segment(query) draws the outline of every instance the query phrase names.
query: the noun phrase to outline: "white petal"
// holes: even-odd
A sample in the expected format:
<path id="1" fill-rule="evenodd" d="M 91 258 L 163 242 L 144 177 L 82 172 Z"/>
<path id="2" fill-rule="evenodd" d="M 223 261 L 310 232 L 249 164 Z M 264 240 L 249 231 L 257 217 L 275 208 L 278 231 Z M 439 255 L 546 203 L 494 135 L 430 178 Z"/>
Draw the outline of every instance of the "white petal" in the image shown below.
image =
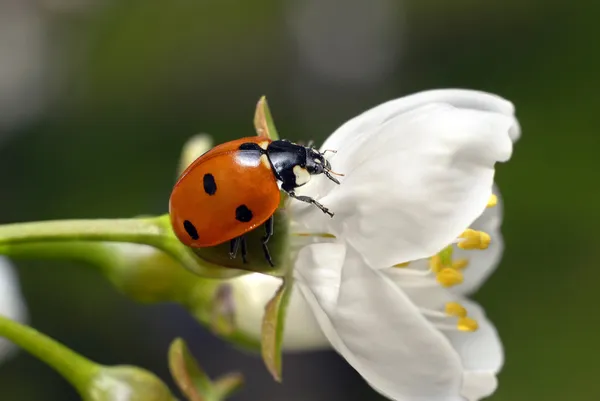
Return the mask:
<path id="1" fill-rule="evenodd" d="M 477 291 L 493 272 L 500 262 L 504 247 L 504 242 L 500 229 L 503 211 L 502 199 L 498 188 L 494 185 L 493 193 L 498 196 L 498 203 L 495 207 L 486 209 L 480 217 L 479 216 L 470 227 L 476 230 L 480 230 L 490 234 L 492 240 L 489 246 L 486 250 L 463 250 L 455 246 L 454 249 L 453 259 L 467 259 L 469 262 L 468 266 L 463 270 L 464 278 L 463 283 L 450 287 L 450 291 L 460 295 L 469 295 Z M 392 279 L 402 285 L 415 279 L 402 273 L 402 269 L 397 269 L 393 268 L 389 269 Z M 409 269 L 415 269 L 424 271 L 429 269 L 429 258 L 410 262 Z M 429 278 L 430 287 L 439 286 L 435 280 L 435 278 L 432 274 Z M 422 278 L 416 276 L 416 279 L 421 280 L 422 284 Z M 413 291 L 410 287 L 406 291 Z"/>
<path id="2" fill-rule="evenodd" d="M 514 118 L 515 110 L 514 106 L 510 101 L 493 94 L 474 90 L 456 89 L 437 89 L 420 92 L 383 103 L 368 110 L 343 124 L 325 141 L 321 149 L 337 149 L 347 142 L 356 140 L 357 136 L 369 132 L 378 125 L 394 116 L 417 108 L 430 103 L 444 103 L 459 108 L 499 113 L 513 118 L 513 123 L 510 128 L 509 134 L 514 143 L 519 139 L 521 132 L 518 121 Z"/>
<path id="3" fill-rule="evenodd" d="M 503 203 L 498 188 L 495 188 L 493 192 L 498 196 L 498 204 L 494 207 L 486 209 L 482 215 L 471 225 L 471 228 L 483 231 L 489 234 L 491 238 L 491 242 L 488 248 L 484 250 L 463 250 L 456 247 L 453 258 L 460 259 L 464 258 L 469 260 L 469 265 L 463 270 L 464 276 L 464 282 L 450 289 L 458 294 L 469 295 L 477 291 L 493 272 L 499 264 L 501 259 L 504 248 L 504 241 L 500 229 L 502 220 L 503 208 Z"/>
<path id="4" fill-rule="evenodd" d="M 233 279 L 229 281 L 233 288 L 236 316 L 236 324 L 239 330 L 256 339 L 260 339 L 262 320 L 265 306 L 275 293 L 281 284 L 281 279 L 258 273 L 253 273 Z M 293 289 L 288 307 L 284 332 L 283 347 L 285 351 L 305 351 L 331 348 L 329 342 L 323 334 L 310 308 L 298 289 Z"/>
<path id="5" fill-rule="evenodd" d="M 1 315 L 16 321 L 23 322 L 27 321 L 27 310 L 22 297 L 17 275 L 9 261 L 5 257 L 0 257 L 0 315 Z M 17 348 L 5 339 L 0 336 L 0 361 L 12 356 Z"/>
<path id="6" fill-rule="evenodd" d="M 472 333 L 449 333 L 448 337 L 459 354 L 465 370 L 461 392 L 469 401 L 479 400 L 490 395 L 496 390 L 497 384 L 496 376 L 504 364 L 504 353 L 502 344 L 496 329 L 486 316 L 482 308 L 476 303 L 463 299 L 461 302 L 468 311 L 470 317 L 478 321 L 479 329 Z"/>
<path id="7" fill-rule="evenodd" d="M 431 104 L 408 112 L 393 116 L 372 131 L 351 142 L 345 143 L 331 159 L 332 166 L 347 175 L 341 179 L 341 184 L 326 188 L 323 179 L 309 190 L 313 196 L 315 187 L 323 196 L 320 201 L 336 214 L 332 220 L 312 206 L 308 208 L 294 204 L 295 212 L 308 226 L 334 234 L 348 242 L 364 256 L 371 267 L 382 268 L 406 261 L 429 257 L 453 241 L 483 212 L 491 194 L 495 163 L 509 159 L 512 151 L 512 143 L 508 135 L 513 119 L 498 113 L 459 109 L 445 104 Z"/>
<path id="8" fill-rule="evenodd" d="M 504 354 L 502 344 L 496 329 L 486 316 L 484 311 L 477 303 L 461 298 L 460 303 L 467 309 L 469 317 L 477 320 L 480 328 L 476 331 L 471 333 L 457 332 L 450 332 L 446 334 L 453 346 L 460 355 L 465 370 L 470 371 L 489 371 L 494 373 L 498 373 L 503 365 L 504 361 Z"/>
<path id="9" fill-rule="evenodd" d="M 446 302 L 460 302 L 467 310 L 468 316 L 478 321 L 479 329 L 473 333 L 444 331 L 454 347 L 460 355 L 463 366 L 467 370 L 487 370 L 497 373 L 503 364 L 504 359 L 502 345 L 496 330 L 492 324 L 487 318 L 483 309 L 476 303 L 458 295 L 438 284 L 431 278 L 431 286 L 418 287 L 407 285 L 402 273 L 402 269 L 396 268 L 386 268 L 379 271 L 400 287 L 413 303 L 419 307 L 443 312 Z"/>
<path id="10" fill-rule="evenodd" d="M 459 394 L 463 373 L 458 355 L 452 348 L 447 339 L 426 320 L 397 286 L 380 272 L 369 268 L 356 251 L 341 244 L 317 244 L 301 249 L 295 270 L 298 286 L 312 308 L 324 332 L 334 347 L 363 377 L 373 388 L 392 400 L 409 401 L 420 399 L 430 401 L 458 401 L 462 399 Z"/>
<path id="11" fill-rule="evenodd" d="M 466 308 L 469 316 L 478 321 L 479 329 L 475 332 L 445 331 L 443 332 L 460 356 L 462 366 L 465 371 L 461 393 L 470 401 L 477 400 L 489 395 L 495 391 L 497 384 L 496 375 L 504 364 L 504 356 L 502 344 L 498 334 L 494 326 L 487 318 L 482 308 L 477 304 L 457 295 L 449 290 L 442 287 L 431 278 L 429 286 L 417 287 L 410 285 L 401 269 L 395 268 L 387 268 L 379 271 L 385 274 L 399 286 L 415 305 L 429 310 L 444 311 L 446 302 L 458 302 Z M 448 318 L 447 324 L 455 319 Z"/>
<path id="12" fill-rule="evenodd" d="M 390 280 L 394 282 L 417 307 L 433 310 L 442 311 L 444 310 L 445 303 L 456 300 L 459 297 L 440 285 L 433 274 L 427 277 L 412 277 L 406 274 L 403 268 L 393 268 L 380 269 L 381 273 L 386 275 Z"/>
<path id="13" fill-rule="evenodd" d="M 467 371 L 463 377 L 463 387 L 460 394 L 465 397 L 469 401 L 478 401 L 489 396 L 494 393 L 498 384 L 497 376 L 493 373 L 488 371 Z"/>

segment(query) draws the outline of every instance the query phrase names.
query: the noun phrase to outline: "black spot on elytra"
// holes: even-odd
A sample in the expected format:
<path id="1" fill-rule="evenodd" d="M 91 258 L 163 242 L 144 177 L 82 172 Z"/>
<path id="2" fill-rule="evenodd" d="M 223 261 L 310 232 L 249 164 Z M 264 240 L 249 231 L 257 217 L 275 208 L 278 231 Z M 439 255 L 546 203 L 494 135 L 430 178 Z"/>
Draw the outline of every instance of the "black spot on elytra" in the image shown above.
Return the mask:
<path id="1" fill-rule="evenodd" d="M 236 219 L 241 222 L 245 223 L 250 221 L 253 217 L 253 213 L 252 212 L 247 206 L 242 204 L 236 208 Z"/>
<path id="2" fill-rule="evenodd" d="M 217 190 L 217 186 L 213 175 L 209 173 L 208 173 L 204 175 L 203 179 L 203 183 L 204 191 L 209 195 L 213 195 L 215 194 Z"/>
<path id="3" fill-rule="evenodd" d="M 197 230 L 193 224 L 188 220 L 185 220 L 183 224 L 184 228 L 190 237 L 194 240 L 198 240 L 199 238 L 197 231 Z"/>
<path id="4" fill-rule="evenodd" d="M 257 143 L 253 143 L 249 142 L 250 143 L 244 143 L 239 146 L 239 150 L 253 150 L 264 151 Z"/>

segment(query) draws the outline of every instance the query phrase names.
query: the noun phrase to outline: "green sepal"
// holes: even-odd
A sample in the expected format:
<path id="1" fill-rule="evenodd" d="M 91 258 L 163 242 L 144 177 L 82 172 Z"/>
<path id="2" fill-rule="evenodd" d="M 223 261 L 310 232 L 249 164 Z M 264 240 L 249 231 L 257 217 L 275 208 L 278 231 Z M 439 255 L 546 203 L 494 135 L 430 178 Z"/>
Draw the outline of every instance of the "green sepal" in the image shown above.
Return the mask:
<path id="1" fill-rule="evenodd" d="M 285 278 L 275 294 L 265 307 L 265 313 L 263 318 L 261 336 L 261 355 L 268 370 L 277 382 L 282 382 L 282 347 L 287 308 L 293 288 L 293 279 L 289 273 Z"/>
<path id="2" fill-rule="evenodd" d="M 169 367 L 172 376 L 175 382 L 181 391 L 189 401 L 224 401 L 240 389 L 243 384 L 243 377 L 238 373 L 227 374 L 213 382 L 201 368 L 195 359 L 191 354 L 184 340 L 180 338 L 176 338 L 172 343 L 169 349 Z"/>
<path id="3" fill-rule="evenodd" d="M 275 126 L 267 101 L 265 96 L 262 96 L 259 100 L 256 107 L 254 119 L 254 124 L 256 132 L 258 136 L 263 136 L 272 140 L 279 140 L 280 138 Z"/>

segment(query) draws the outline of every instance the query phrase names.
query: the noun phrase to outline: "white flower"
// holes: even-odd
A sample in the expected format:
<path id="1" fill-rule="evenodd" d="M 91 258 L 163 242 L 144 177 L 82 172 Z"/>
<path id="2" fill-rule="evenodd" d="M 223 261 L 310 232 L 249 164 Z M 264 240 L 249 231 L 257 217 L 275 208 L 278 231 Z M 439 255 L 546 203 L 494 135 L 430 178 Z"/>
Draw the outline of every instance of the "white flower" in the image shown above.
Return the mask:
<path id="1" fill-rule="evenodd" d="M 27 310 L 21 294 L 17 276 L 12 265 L 6 258 L 0 256 L 0 315 L 1 315 L 16 321 L 25 322 L 27 318 Z M 0 336 L 0 363 L 14 354 L 16 347 L 11 343 Z"/>
<path id="2" fill-rule="evenodd" d="M 495 329 L 479 306 L 464 297 L 479 287 L 497 265 L 504 245 L 499 231 L 502 213 L 498 190 L 493 184 L 495 164 L 509 159 L 521 131 L 511 103 L 494 95 L 469 90 L 434 90 L 388 102 L 364 113 L 341 126 L 320 148 L 338 150 L 330 160 L 334 170 L 345 175 L 338 186 L 325 179 L 315 179 L 297 192 L 314 197 L 336 214 L 332 220 L 313 207 L 291 199 L 289 207 L 294 219 L 293 233 L 297 256 L 295 263 L 296 286 L 288 310 L 283 343 L 285 350 L 319 349 L 331 345 L 379 392 L 394 400 L 455 401 L 480 399 L 492 393 L 497 385 L 496 376 L 503 363 L 503 349 Z M 230 280 L 235 301 L 237 328 L 251 336 L 259 337 L 264 307 L 281 283 L 279 279 L 255 273 Z M 494 198 L 499 204 L 494 207 L 490 203 Z"/>
<path id="3" fill-rule="evenodd" d="M 463 271 L 464 281 L 448 289 L 458 295 L 467 295 L 475 291 L 491 273 L 500 261 L 503 248 L 503 243 L 500 228 L 502 215 L 500 202 L 496 207 L 487 209 L 471 226 L 475 229 L 484 231 L 490 234 L 493 240 L 487 249 L 474 252 L 466 251 L 459 249 L 455 250 L 456 260 L 465 260 L 468 264 Z M 241 332 L 253 338 L 260 338 L 264 307 L 282 283 L 281 279 L 259 273 L 252 273 L 232 279 L 228 282 L 232 285 L 235 306 L 236 326 Z M 329 342 L 322 332 L 309 306 L 299 291 L 293 291 L 287 311 L 283 343 L 284 351 L 289 352 L 319 350 L 330 348 Z M 412 268 L 427 269 L 431 261 L 423 259 L 410 264 Z M 421 292 L 414 292 L 414 297 L 418 296 Z M 494 193 L 499 194 L 498 190 L 494 188 Z M 389 271 L 393 274 L 398 272 Z"/>
<path id="4" fill-rule="evenodd" d="M 300 250 L 295 266 L 296 285 L 310 306 L 322 330 L 333 346 L 376 390 L 391 399 L 405 401 L 425 400 L 438 401 L 478 400 L 492 393 L 496 387 L 496 375 L 503 363 L 503 350 L 496 331 L 477 305 L 463 298 L 463 294 L 475 290 L 494 267 L 501 251 L 501 242 L 496 245 L 500 216 L 493 209 L 486 209 L 492 195 L 495 163 L 509 160 L 513 142 L 521 135 L 512 104 L 496 96 L 480 92 L 463 90 L 435 90 L 421 93 L 382 104 L 345 123 L 320 148 L 338 150 L 330 160 L 334 171 L 345 174 L 339 186 L 326 180 L 315 179 L 302 190 L 303 195 L 313 196 L 336 214 L 332 220 L 313 207 L 292 201 L 290 205 L 299 230 L 314 234 L 313 242 Z M 472 266 L 448 254 L 447 247 L 486 248 L 490 238 L 484 233 L 466 230 L 475 224 L 491 229 L 493 246 L 483 260 L 477 260 L 477 250 L 466 251 Z M 318 241 L 319 233 L 334 234 L 336 240 Z M 464 232 L 472 234 L 470 239 L 460 238 Z M 409 262 L 408 266 L 392 267 Z"/>

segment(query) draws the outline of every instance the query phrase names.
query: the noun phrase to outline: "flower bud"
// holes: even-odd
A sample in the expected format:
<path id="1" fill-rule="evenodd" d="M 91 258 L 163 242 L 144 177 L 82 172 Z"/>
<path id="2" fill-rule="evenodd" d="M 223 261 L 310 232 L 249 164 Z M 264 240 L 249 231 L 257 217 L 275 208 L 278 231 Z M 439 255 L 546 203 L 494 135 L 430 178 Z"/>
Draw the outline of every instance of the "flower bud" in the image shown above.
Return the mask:
<path id="1" fill-rule="evenodd" d="M 54 369 L 74 387 L 84 401 L 177 401 L 166 384 L 154 374 L 144 369 L 129 365 L 103 366 L 82 356 L 51 338 L 32 328 L 0 315 L 0 337 L 5 337 Z M 184 341 L 178 337 L 170 345 L 168 355 L 168 365 L 175 382 L 189 401 L 225 401 L 243 385 L 243 377 L 237 373 L 229 373 L 214 381 L 209 378 L 189 351 Z"/>
<path id="2" fill-rule="evenodd" d="M 175 401 L 175 399 L 166 385 L 157 377 L 153 374 L 143 369 L 132 366 L 117 366 L 113 367 L 104 367 L 100 368 L 95 376 L 91 378 L 85 389 L 82 392 L 82 398 L 86 401 Z"/>
<path id="3" fill-rule="evenodd" d="M 143 369 L 132 366 L 121 366 L 109 367 L 100 365 L 82 356 L 51 338 L 32 328 L 5 317 L 0 316 L 0 337 L 4 337 L 47 364 L 55 370 L 69 382 L 78 392 L 84 401 L 175 401 L 168 388 L 158 377 Z"/>
<path id="4" fill-rule="evenodd" d="M 251 328 L 260 323 L 260 317 L 264 311 L 264 305 L 252 304 L 256 311 L 247 312 L 248 305 L 244 305 L 245 316 L 239 316 L 236 300 L 246 295 L 235 293 L 251 291 L 252 284 L 241 286 L 237 285 L 233 286 L 226 281 L 203 278 L 185 269 L 175 260 L 168 255 L 150 246 L 124 243 L 79 243 L 70 245 L 70 250 L 84 247 L 86 251 L 77 253 L 96 256 L 95 260 L 91 260 L 119 291 L 138 302 L 147 303 L 174 302 L 184 307 L 199 322 L 206 327 L 210 328 L 213 333 L 244 348 L 257 349 L 261 335 L 253 330 L 247 330 L 248 324 L 242 323 L 249 319 L 259 319 L 255 322 L 249 324 Z M 272 292 L 277 288 L 275 283 Z"/>

